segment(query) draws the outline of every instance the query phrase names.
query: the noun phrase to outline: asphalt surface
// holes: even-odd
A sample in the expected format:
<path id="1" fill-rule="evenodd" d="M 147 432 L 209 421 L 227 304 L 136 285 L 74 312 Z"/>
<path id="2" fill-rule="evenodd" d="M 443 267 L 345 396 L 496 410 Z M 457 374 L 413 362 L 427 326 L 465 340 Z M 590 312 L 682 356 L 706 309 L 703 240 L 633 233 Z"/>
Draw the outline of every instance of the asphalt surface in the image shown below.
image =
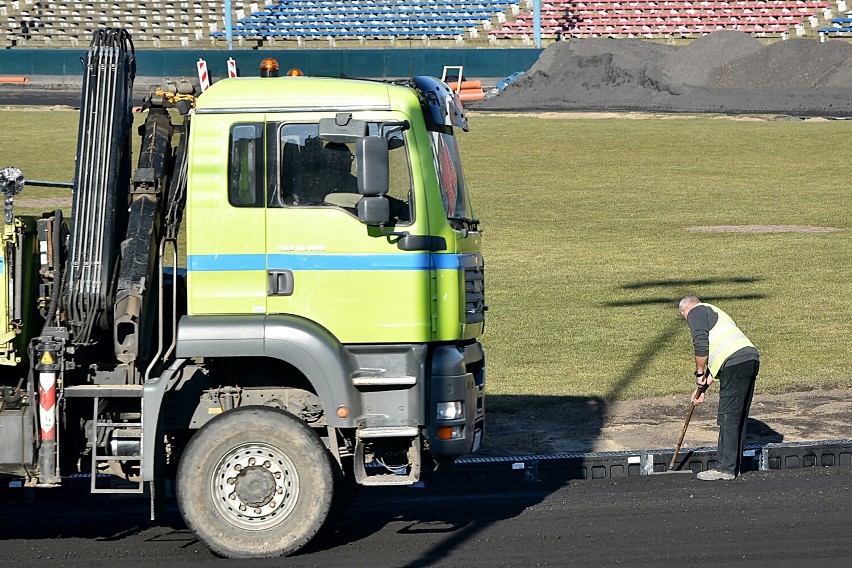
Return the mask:
<path id="1" fill-rule="evenodd" d="M 467 567 L 532 566 L 650 566 L 847 567 L 852 565 L 852 467 L 833 467 L 746 473 L 734 482 L 703 482 L 690 475 L 658 475 L 594 481 L 574 481 L 552 490 L 534 484 L 513 491 L 444 491 L 410 488 L 364 489 L 352 507 L 293 558 L 252 560 L 253 567 L 361 566 L 370 567 L 463 566 Z M 37 501 L 0 504 L 0 566 L 147 567 L 199 565 L 239 565 L 215 557 L 186 529 L 173 506 L 158 522 L 148 523 L 146 499 L 104 496 L 50 499 L 38 493 Z"/>
<path id="2" fill-rule="evenodd" d="M 59 105 L 79 108 L 81 103 L 81 93 L 78 91 L 64 90 L 49 90 L 21 87 L 13 87 L 6 85 L 0 85 L 0 105 L 47 106 L 55 106 Z"/>
<path id="3" fill-rule="evenodd" d="M 80 108 L 82 95 L 82 84 L 78 82 L 72 82 L 64 78 L 52 77 L 39 78 L 35 77 L 27 84 L 0 84 L 0 106 L 12 105 L 17 106 L 52 106 L 59 105 Z M 151 86 L 157 84 L 156 80 L 149 78 L 143 78 L 135 81 L 132 101 L 133 105 L 140 105 L 144 97 L 150 93 Z"/>

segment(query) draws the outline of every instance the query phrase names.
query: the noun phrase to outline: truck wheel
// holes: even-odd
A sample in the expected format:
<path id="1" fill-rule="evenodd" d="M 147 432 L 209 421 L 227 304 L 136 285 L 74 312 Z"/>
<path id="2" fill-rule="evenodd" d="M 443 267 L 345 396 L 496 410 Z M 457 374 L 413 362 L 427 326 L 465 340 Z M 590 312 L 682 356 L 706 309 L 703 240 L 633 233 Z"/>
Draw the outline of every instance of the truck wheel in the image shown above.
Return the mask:
<path id="1" fill-rule="evenodd" d="M 318 436 L 300 420 L 281 410 L 265 407 L 248 407 L 228 412 L 210 421 L 189 442 L 179 464 L 177 478 L 177 500 L 182 515 L 188 527 L 217 554 L 231 558 L 268 557 L 291 554 L 305 545 L 319 530 L 327 517 L 332 499 L 333 477 L 329 454 Z"/>

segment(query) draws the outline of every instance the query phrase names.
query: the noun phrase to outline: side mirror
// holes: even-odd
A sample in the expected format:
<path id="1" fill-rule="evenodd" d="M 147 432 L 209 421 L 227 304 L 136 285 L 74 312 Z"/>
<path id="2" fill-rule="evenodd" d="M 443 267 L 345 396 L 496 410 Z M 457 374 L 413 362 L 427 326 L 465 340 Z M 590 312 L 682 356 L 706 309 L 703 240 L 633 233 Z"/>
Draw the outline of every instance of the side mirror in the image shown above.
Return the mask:
<path id="1" fill-rule="evenodd" d="M 355 156 L 358 173 L 358 189 L 361 194 L 367 196 L 383 196 L 389 191 L 389 150 L 387 138 L 376 136 L 368 136 L 358 139 L 355 146 Z"/>
<path id="2" fill-rule="evenodd" d="M 357 204 L 357 211 L 359 220 L 366 225 L 372 225 L 376 226 L 386 224 L 390 219 L 390 208 L 388 199 L 383 196 L 365 196 L 360 199 Z"/>

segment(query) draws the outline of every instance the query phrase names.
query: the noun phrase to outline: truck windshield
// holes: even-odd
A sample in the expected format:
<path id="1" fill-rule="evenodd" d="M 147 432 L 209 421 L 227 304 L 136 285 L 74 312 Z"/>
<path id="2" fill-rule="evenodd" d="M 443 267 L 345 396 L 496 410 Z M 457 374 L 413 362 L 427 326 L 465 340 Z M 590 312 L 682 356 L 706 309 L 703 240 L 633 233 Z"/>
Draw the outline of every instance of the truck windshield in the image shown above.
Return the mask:
<path id="1" fill-rule="evenodd" d="M 467 194 L 466 186 L 456 139 L 450 134 L 439 132 L 431 132 L 430 135 L 435 165 L 439 180 L 445 211 L 454 228 L 472 228 L 471 226 L 476 224 Z"/>

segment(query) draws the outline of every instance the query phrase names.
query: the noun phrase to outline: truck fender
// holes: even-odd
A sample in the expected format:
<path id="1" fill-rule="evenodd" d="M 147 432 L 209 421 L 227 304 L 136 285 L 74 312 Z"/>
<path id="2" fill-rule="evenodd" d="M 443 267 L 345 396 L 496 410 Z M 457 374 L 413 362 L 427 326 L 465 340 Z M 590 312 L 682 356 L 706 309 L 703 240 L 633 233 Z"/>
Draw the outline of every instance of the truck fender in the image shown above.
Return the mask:
<path id="1" fill-rule="evenodd" d="M 354 363 L 351 356 L 343 346 L 327 329 L 315 322 L 302 317 L 283 315 L 183 316 L 178 327 L 176 354 L 179 358 L 202 357 L 236 357 L 247 356 L 275 358 L 289 363 L 301 372 L 312 385 L 322 403 L 329 426 L 340 428 L 355 427 L 354 418 L 361 414 L 361 401 L 350 377 Z M 340 418 L 336 412 L 341 406 L 348 409 L 347 418 Z"/>
<path id="2" fill-rule="evenodd" d="M 155 459 L 159 428 L 159 421 L 160 411 L 164 395 L 171 380 L 180 370 L 188 359 L 176 359 L 163 374 L 145 381 L 143 389 L 142 411 L 142 429 L 143 433 L 142 446 L 142 481 L 155 481 Z"/>

